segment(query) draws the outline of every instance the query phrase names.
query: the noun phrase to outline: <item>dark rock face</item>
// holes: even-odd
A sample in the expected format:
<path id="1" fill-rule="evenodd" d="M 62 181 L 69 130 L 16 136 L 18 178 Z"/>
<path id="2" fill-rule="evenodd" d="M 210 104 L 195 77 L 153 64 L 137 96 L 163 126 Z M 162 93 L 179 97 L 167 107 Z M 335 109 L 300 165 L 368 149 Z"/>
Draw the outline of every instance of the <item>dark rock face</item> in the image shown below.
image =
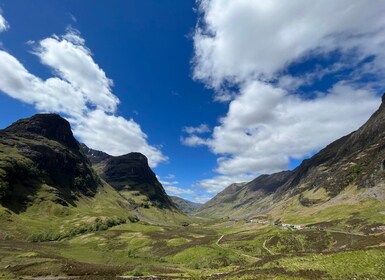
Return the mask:
<path id="1" fill-rule="evenodd" d="M 303 161 L 298 167 L 291 171 L 285 171 L 269 175 L 262 175 L 242 186 L 230 186 L 211 200 L 203 205 L 199 210 L 211 209 L 212 214 L 218 205 L 230 203 L 233 210 L 243 206 L 248 207 L 253 211 L 253 205 L 257 205 L 260 200 L 273 193 L 275 201 L 279 201 L 285 196 L 299 195 L 299 202 L 307 208 L 319 202 L 315 200 L 311 201 L 301 196 L 302 192 L 313 189 L 324 188 L 330 198 L 335 197 L 349 185 L 355 185 L 359 188 L 368 188 L 385 184 L 385 94 L 382 98 L 383 102 L 379 108 L 362 127 L 356 131 L 333 142 L 309 159 Z M 264 209 L 259 205 L 259 209 Z"/>
<path id="2" fill-rule="evenodd" d="M 70 125 L 68 121 L 56 114 L 37 114 L 29 118 L 21 119 L 14 123 L 10 126 L 5 129 L 5 131 L 19 135 L 25 136 L 27 137 L 31 135 L 39 135 L 43 137 L 51 140 L 56 141 L 70 148 L 78 149 L 78 144 L 76 140 L 73 136 Z"/>
<path id="3" fill-rule="evenodd" d="M 93 196 L 100 182 L 99 178 L 92 169 L 89 161 L 83 152 L 73 135 L 69 124 L 66 120 L 55 114 L 39 114 L 26 119 L 19 120 L 5 129 L 0 131 L 0 203 L 16 212 L 24 211 L 29 202 L 34 199 L 34 195 L 43 184 L 53 187 L 55 194 L 62 204 L 74 204 L 78 195 Z"/>
<path id="4" fill-rule="evenodd" d="M 131 191 L 136 191 L 148 198 L 150 202 L 160 208 L 165 208 L 174 209 L 175 207 L 163 188 L 161 184 L 156 177 L 155 173 L 149 167 L 147 158 L 143 154 L 134 152 L 124 155 L 114 157 L 102 152 L 91 149 L 83 144 L 83 149 L 90 160 L 98 171 L 100 177 L 117 190 L 122 191 L 126 190 Z"/>
<path id="5" fill-rule="evenodd" d="M 91 162 L 92 164 L 96 164 L 101 162 L 111 157 L 110 155 L 101 151 L 94 150 L 86 146 L 85 144 L 81 143 L 80 144 L 80 145 L 83 151 L 88 158 Z"/>

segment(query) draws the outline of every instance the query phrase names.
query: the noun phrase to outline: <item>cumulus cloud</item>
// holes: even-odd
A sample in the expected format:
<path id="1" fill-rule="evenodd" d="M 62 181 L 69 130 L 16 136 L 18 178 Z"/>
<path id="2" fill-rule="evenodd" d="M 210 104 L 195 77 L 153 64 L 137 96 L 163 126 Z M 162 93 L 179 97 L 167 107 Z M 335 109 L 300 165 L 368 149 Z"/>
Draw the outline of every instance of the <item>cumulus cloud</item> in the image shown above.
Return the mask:
<path id="1" fill-rule="evenodd" d="M 184 127 L 182 131 L 188 135 L 187 137 L 180 137 L 180 139 L 181 143 L 187 146 L 193 147 L 205 145 L 207 144 L 206 140 L 205 140 L 201 137 L 197 136 L 197 134 L 202 134 L 207 133 L 211 131 L 208 125 L 206 124 L 200 124 L 200 125 L 196 127 L 188 126 Z"/>
<path id="2" fill-rule="evenodd" d="M 180 139 L 181 143 L 187 146 L 193 147 L 202 146 L 207 144 L 207 140 L 202 138 L 198 136 L 193 134 L 186 137 L 181 137 Z"/>
<path id="3" fill-rule="evenodd" d="M 195 186 L 197 188 L 205 189 L 206 193 L 206 195 L 201 196 L 205 198 L 210 198 L 217 193 L 221 191 L 226 187 L 230 185 L 235 182 L 240 183 L 251 181 L 253 179 L 254 179 L 253 175 L 241 174 L 237 174 L 239 175 L 221 175 L 215 176 L 211 178 L 205 179 L 197 182 Z M 207 199 L 203 202 L 205 202 L 210 199 Z M 202 198 L 201 201 L 203 200 Z"/>
<path id="4" fill-rule="evenodd" d="M 190 189 L 188 189 L 180 188 L 175 186 L 165 185 L 164 187 L 166 191 L 169 195 L 174 195 L 178 196 L 183 195 L 190 195 L 195 193 Z"/>
<path id="5" fill-rule="evenodd" d="M 166 191 L 169 195 L 182 196 L 187 195 L 191 195 L 195 194 L 193 190 L 184 188 L 177 187 L 177 186 L 179 183 L 179 182 L 175 180 L 173 181 L 168 181 L 164 180 L 158 176 L 157 177 L 158 179 L 161 183 Z M 170 174 L 164 177 L 167 179 L 173 179 L 176 177 L 172 174 Z"/>
<path id="6" fill-rule="evenodd" d="M 161 162 L 167 160 L 166 156 L 157 148 L 148 144 L 147 136 L 133 119 L 128 120 L 115 114 L 120 100 L 112 92 L 113 81 L 106 77 L 105 73 L 95 62 L 89 49 L 85 46 L 85 42 L 77 30 L 71 29 L 61 37 L 55 35 L 42 40 L 36 44 L 33 53 L 40 58 L 41 63 L 52 69 L 54 76 L 44 80 L 32 74 L 13 56 L 7 52 L 0 50 L 0 90 L 6 94 L 23 102 L 33 105 L 38 111 L 65 114 L 72 125 L 75 134 L 82 141 L 92 148 L 101 150 L 113 155 L 119 155 L 134 151 L 143 153 L 148 157 L 150 165 L 154 167 Z"/>
<path id="7" fill-rule="evenodd" d="M 361 59 L 370 55 L 377 55 L 383 62 L 384 56 L 382 51 L 385 40 L 385 19 L 382 14 L 385 6 L 382 0 L 360 1 L 343 0 L 339 1 L 327 0 L 308 1 L 304 0 L 253 1 L 243 0 L 236 1 L 226 0 L 201 0 L 200 2 L 201 19 L 194 36 L 195 57 L 194 62 L 194 76 L 211 86 L 217 88 L 226 82 L 237 83 L 253 79 L 269 79 L 293 62 L 302 59 L 306 59 L 306 56 L 325 55 L 333 51 L 340 51 L 345 53 L 354 50 L 356 56 L 350 58 Z"/>
<path id="8" fill-rule="evenodd" d="M 132 119 L 128 120 L 122 117 L 108 114 L 102 110 L 97 109 L 88 112 L 80 118 L 73 121 L 74 125 L 74 133 L 89 146 L 95 149 L 104 151 L 112 155 L 119 155 L 134 151 L 143 153 L 149 159 L 149 165 L 153 167 L 157 165 L 158 163 L 166 161 L 167 159 L 158 148 L 155 147 L 148 144 L 147 140 L 147 136 L 141 129 L 140 125 Z"/>
<path id="9" fill-rule="evenodd" d="M 201 0 L 199 4 L 199 18 L 194 37 L 195 56 L 193 62 L 194 78 L 215 90 L 216 100 L 229 102 L 228 112 L 214 128 L 211 136 L 206 138 L 193 132 L 181 139 L 184 144 L 190 146 L 206 145 L 218 157 L 217 176 L 200 181 L 197 185 L 204 188 L 210 193 L 219 191 L 233 182 L 239 182 L 262 173 L 270 173 L 288 168 L 291 158 L 300 159 L 318 150 L 332 141 L 358 128 L 380 104 L 379 90 L 384 88 L 385 68 L 385 19 L 382 12 L 385 8 L 385 3 L 379 0 L 369 1 L 295 0 L 291 1 Z M 325 76 L 331 77 L 329 84 L 321 83 Z M 313 91 L 320 84 L 324 90 Z M 314 89 L 309 91 L 306 87 Z"/>
<path id="10" fill-rule="evenodd" d="M 0 11 L 0 32 L 7 31 L 5 30 L 9 29 L 9 25 L 8 23 L 2 15 L 1 13 L 1 9 Z"/>
<path id="11" fill-rule="evenodd" d="M 287 168 L 291 157 L 299 159 L 308 154 L 323 147 L 338 137 L 349 133 L 358 128 L 378 106 L 379 98 L 371 91 L 364 89 L 357 89 L 343 82 L 336 83 L 328 93 L 323 94 L 314 99 L 303 99 L 296 95 L 289 95 L 288 92 L 265 83 L 256 81 L 242 89 L 240 96 L 230 103 L 229 110 L 226 116 L 221 120 L 220 125 L 215 128 L 211 139 L 207 140 L 210 147 L 215 154 L 226 155 L 219 158 L 217 171 L 222 174 L 232 175 L 252 172 L 265 173 L 271 173 Z"/>
<path id="12" fill-rule="evenodd" d="M 70 83 L 75 88 L 80 90 L 88 102 L 107 112 L 115 112 L 120 100 L 111 92 L 112 80 L 108 79 L 102 69 L 94 62 L 89 49 L 85 47 L 84 39 L 74 30 L 69 30 L 69 32 L 62 37 L 54 36 L 40 41 L 35 53 L 40 59 L 42 63 L 50 67 L 61 79 Z"/>

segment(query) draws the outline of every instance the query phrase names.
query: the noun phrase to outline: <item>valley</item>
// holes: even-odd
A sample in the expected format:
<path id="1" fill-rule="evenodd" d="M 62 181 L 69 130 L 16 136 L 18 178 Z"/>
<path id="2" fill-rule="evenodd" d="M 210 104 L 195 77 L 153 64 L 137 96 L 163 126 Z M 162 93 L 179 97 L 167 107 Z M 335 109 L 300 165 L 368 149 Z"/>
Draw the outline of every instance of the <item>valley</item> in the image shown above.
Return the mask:
<path id="1" fill-rule="evenodd" d="M 89 148 L 74 138 L 69 123 L 58 115 L 40 114 L 16 122 L 0 132 L 0 279 L 58 280 L 63 279 L 97 280 L 106 279 L 385 279 L 385 200 L 383 158 L 383 130 L 377 130 L 385 124 L 385 107 L 384 103 L 365 125 L 357 131 L 331 144 L 293 170 L 260 176 L 248 183 L 233 184 L 202 206 L 185 200 L 169 197 L 148 164 L 147 157 L 137 152 L 116 157 Z"/>
<path id="2" fill-rule="evenodd" d="M 296 230 L 275 226 L 271 224 L 261 224 L 242 221 L 220 220 L 213 220 L 190 218 L 188 226 L 174 225 L 155 225 L 142 221 L 114 226 L 108 229 L 79 235 L 58 241 L 30 242 L 18 240 L 1 240 L 0 245 L 0 279 L 56 279 L 48 277 L 73 276 L 77 279 L 120 279 L 116 276 L 130 276 L 134 279 L 151 279 L 146 277 L 155 276 L 160 279 L 319 279 L 383 279 L 385 275 L 383 264 L 385 260 L 385 239 L 383 234 L 371 234 L 345 233 L 327 229 L 323 230 Z"/>

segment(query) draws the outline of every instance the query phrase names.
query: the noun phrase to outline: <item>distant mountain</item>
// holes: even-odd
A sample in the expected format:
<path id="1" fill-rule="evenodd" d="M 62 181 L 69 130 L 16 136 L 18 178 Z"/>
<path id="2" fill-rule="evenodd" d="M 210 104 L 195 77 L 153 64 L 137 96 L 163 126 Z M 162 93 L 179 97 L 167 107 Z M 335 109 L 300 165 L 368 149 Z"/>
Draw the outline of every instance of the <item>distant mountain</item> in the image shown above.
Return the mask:
<path id="1" fill-rule="evenodd" d="M 363 126 L 356 131 L 335 141 L 309 159 L 305 160 L 298 167 L 291 171 L 285 171 L 269 175 L 262 175 L 245 185 L 231 185 L 211 200 L 200 207 L 194 214 L 206 216 L 213 216 L 248 217 L 260 214 L 270 215 L 271 218 L 282 218 L 288 220 L 308 223 L 329 220 L 355 220 L 356 226 L 363 226 L 371 222 L 367 220 L 380 221 L 384 220 L 385 180 L 385 104 L 383 96 L 383 102 L 380 107 Z"/>
<path id="2" fill-rule="evenodd" d="M 177 209 L 166 193 L 163 187 L 156 177 L 155 173 L 149 168 L 147 157 L 140 153 L 130 153 L 120 156 L 112 156 L 100 151 L 94 150 L 89 148 L 84 144 L 82 144 L 82 148 L 89 159 L 92 162 L 95 169 L 102 179 L 123 194 L 127 194 L 144 197 L 143 205 L 147 205 L 150 204 L 160 208 Z"/>
<path id="3" fill-rule="evenodd" d="M 171 199 L 178 209 L 187 214 L 188 214 L 200 207 L 202 204 L 190 201 L 176 196 L 170 196 Z"/>

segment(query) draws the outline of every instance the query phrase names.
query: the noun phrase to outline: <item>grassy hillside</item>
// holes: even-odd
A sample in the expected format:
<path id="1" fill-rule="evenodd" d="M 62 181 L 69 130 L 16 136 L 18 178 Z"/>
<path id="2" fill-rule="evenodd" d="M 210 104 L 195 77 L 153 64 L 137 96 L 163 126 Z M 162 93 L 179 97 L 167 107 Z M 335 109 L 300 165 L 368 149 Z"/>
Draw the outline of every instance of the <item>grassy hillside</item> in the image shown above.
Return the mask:
<path id="1" fill-rule="evenodd" d="M 318 187 L 312 187 L 299 177 L 301 168 L 294 172 L 282 172 L 272 177 L 263 176 L 247 184 L 234 184 L 199 210 L 218 217 L 213 219 L 186 216 L 169 204 L 163 189 L 143 158 L 138 154 L 112 158 L 101 152 L 93 154 L 93 167 L 72 135 L 66 122 L 56 116 L 47 120 L 42 115 L 33 120 L 23 120 L 0 133 L 0 279 L 42 279 L 46 276 L 85 280 L 117 279 L 117 276 L 131 276 L 135 279 L 150 279 L 154 275 L 161 279 L 385 279 L 385 204 L 381 168 L 376 169 L 374 185 L 368 188 L 359 184 L 373 164 L 377 166 L 381 153 L 368 165 L 359 169 L 352 164 L 320 165 L 305 164 L 307 176 L 312 179 L 321 170 L 330 175 L 335 171 L 350 165 L 348 183 L 334 195 L 318 181 Z M 372 153 L 369 149 L 353 154 L 361 160 Z M 98 177 L 97 173 L 105 174 L 111 185 Z M 287 178 L 291 178 L 288 184 L 299 183 L 292 188 L 286 188 Z M 294 225 L 309 225 L 297 230 Z"/>
<path id="2" fill-rule="evenodd" d="M 71 275 L 86 279 L 116 279 L 117 275 L 142 276 L 156 275 L 162 279 L 354 279 L 383 279 L 385 272 L 382 264 L 385 260 L 385 238 L 383 234 L 360 235 L 344 232 L 310 230 L 295 230 L 254 222 L 224 220 L 215 222 L 209 220 L 191 219 L 189 226 L 149 224 L 142 221 L 118 225 L 105 230 L 85 233 L 67 238 L 57 242 L 26 242 L 14 240 L 0 240 L 0 279 L 14 279 L 18 277 L 49 275 Z"/>
<path id="3" fill-rule="evenodd" d="M 221 217 L 225 216 L 240 219 L 248 219 L 260 215 L 266 215 L 271 221 L 280 220 L 287 223 L 308 225 L 321 224 L 325 227 L 349 229 L 362 232 L 366 232 L 385 225 L 384 213 L 385 201 L 385 170 L 384 166 L 385 150 L 385 102 L 380 107 L 363 126 L 356 131 L 332 143 L 310 158 L 302 162 L 298 167 L 291 171 L 285 171 L 269 175 L 262 175 L 247 184 L 236 184 L 229 187 L 194 212 L 196 216 L 213 217 Z"/>

